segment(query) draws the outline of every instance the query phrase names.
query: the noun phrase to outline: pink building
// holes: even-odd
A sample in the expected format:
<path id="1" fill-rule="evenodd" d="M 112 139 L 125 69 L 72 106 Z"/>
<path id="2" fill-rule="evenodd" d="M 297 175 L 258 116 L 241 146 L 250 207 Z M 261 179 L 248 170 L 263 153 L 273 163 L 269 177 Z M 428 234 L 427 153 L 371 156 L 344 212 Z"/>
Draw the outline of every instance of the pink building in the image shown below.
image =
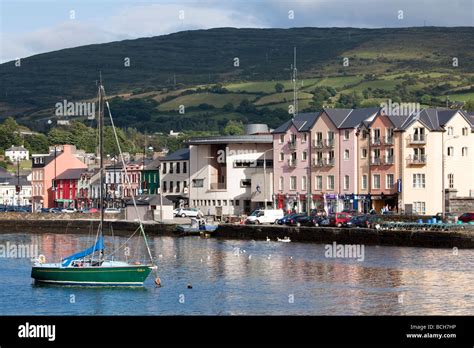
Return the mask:
<path id="1" fill-rule="evenodd" d="M 310 200 L 310 182 L 309 182 L 311 167 L 310 157 L 311 155 L 311 135 L 310 130 L 318 118 L 319 113 L 302 113 L 283 124 L 273 131 L 273 144 L 274 182 L 274 203 L 276 208 L 281 208 L 288 212 L 289 211 L 302 212 L 306 211 Z"/>
<path id="2" fill-rule="evenodd" d="M 132 192 L 135 197 L 141 194 L 142 173 L 143 165 L 143 160 L 138 162 L 131 162 L 126 165 L 129 181 L 125 180 L 125 171 L 121 171 L 122 176 L 121 181 L 123 184 L 119 186 L 120 196 L 124 198 L 132 198 Z M 130 184 L 129 186 L 128 181 Z"/>
<path id="3" fill-rule="evenodd" d="M 48 154 L 32 155 L 32 200 L 33 212 L 43 207 L 48 208 L 54 207 L 54 195 L 53 180 L 68 169 L 87 168 L 86 164 L 79 160 L 74 154 L 75 150 L 75 146 L 71 145 L 61 145 L 53 152 Z M 62 150 L 58 149 L 62 146 Z"/>

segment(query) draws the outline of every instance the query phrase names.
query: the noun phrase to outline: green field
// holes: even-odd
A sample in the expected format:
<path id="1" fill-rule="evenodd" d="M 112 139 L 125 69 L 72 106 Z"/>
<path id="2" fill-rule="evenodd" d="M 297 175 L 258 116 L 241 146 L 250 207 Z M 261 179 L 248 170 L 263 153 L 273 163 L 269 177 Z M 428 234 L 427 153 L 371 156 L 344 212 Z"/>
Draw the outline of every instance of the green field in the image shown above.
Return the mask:
<path id="1" fill-rule="evenodd" d="M 222 107 L 228 103 L 232 103 L 234 107 L 239 105 L 245 98 L 251 101 L 255 100 L 256 95 L 250 94 L 227 94 L 205 93 L 198 94 L 192 94 L 188 95 L 180 96 L 174 99 L 159 105 L 158 109 L 161 111 L 177 110 L 181 104 L 186 107 L 197 106 L 204 103 L 218 107 Z"/>
<path id="2" fill-rule="evenodd" d="M 292 102 L 293 100 L 293 92 L 285 92 L 283 93 L 276 93 L 266 96 L 262 97 L 259 99 L 254 103 L 256 106 L 260 106 L 268 104 L 281 103 Z M 310 93 L 302 92 L 298 92 L 298 100 L 306 99 L 310 99 L 314 96 Z"/>

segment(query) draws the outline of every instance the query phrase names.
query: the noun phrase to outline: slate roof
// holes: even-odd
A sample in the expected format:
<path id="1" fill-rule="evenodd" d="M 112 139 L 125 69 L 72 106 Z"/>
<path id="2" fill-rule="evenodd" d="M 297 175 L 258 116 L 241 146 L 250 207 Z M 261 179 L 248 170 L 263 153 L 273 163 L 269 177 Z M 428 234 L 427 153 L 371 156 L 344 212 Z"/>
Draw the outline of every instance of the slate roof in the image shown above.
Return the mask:
<path id="1" fill-rule="evenodd" d="M 299 132 L 309 131 L 314 124 L 317 120 L 320 114 L 319 112 L 312 112 L 310 113 L 299 113 L 293 118 L 287 121 L 278 127 L 272 132 L 274 134 L 285 133 L 293 124 Z"/>
<path id="2" fill-rule="evenodd" d="M 374 107 L 370 108 L 353 109 L 346 117 L 337 127 L 342 129 L 346 128 L 354 128 L 358 126 L 362 122 L 369 120 L 379 113 L 381 109 L 380 107 Z"/>
<path id="3" fill-rule="evenodd" d="M 82 173 L 86 172 L 88 170 L 84 168 L 71 168 L 73 169 L 68 169 L 62 173 L 56 176 L 57 181 L 58 180 L 69 179 L 80 179 Z"/>
<path id="4" fill-rule="evenodd" d="M 189 160 L 189 148 L 182 148 L 168 155 L 163 158 L 161 158 L 161 161 L 184 161 Z"/>

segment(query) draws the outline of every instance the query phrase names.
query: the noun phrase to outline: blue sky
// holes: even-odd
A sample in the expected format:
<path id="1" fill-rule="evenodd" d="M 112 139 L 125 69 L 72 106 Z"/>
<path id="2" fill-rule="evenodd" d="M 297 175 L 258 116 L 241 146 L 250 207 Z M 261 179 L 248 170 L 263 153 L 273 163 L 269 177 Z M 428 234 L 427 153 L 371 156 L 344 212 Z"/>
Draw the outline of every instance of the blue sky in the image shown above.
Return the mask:
<path id="1" fill-rule="evenodd" d="M 361 27 L 370 28 L 420 26 L 426 25 L 447 26 L 474 26 L 474 0 L 267 0 L 157 0 L 153 1 L 107 0 L 0 0 L 0 63 L 14 59 L 70 47 L 166 34 L 183 30 L 222 27 L 282 28 L 307 26 L 320 27 Z M 295 18 L 289 19 L 289 11 L 293 11 Z M 184 11 L 184 19 L 179 19 L 180 11 Z M 403 19 L 399 19 L 399 11 L 403 11 Z M 74 11 L 75 18 L 70 18 L 71 11 Z"/>

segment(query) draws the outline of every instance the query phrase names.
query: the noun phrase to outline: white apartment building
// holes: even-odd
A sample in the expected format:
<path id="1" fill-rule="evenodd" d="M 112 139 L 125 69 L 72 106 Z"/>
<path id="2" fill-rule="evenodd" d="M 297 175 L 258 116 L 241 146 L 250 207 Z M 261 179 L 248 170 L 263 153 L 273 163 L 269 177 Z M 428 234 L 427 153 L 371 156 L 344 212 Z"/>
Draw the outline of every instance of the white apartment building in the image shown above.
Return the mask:
<path id="1" fill-rule="evenodd" d="M 9 158 L 12 162 L 22 161 L 25 160 L 29 160 L 29 151 L 23 147 L 21 146 L 14 146 L 12 145 L 11 147 L 5 150 L 5 157 Z"/>
<path id="2" fill-rule="evenodd" d="M 190 169 L 190 206 L 198 208 L 205 214 L 221 216 L 232 215 L 248 214 L 255 209 L 266 205 L 270 208 L 273 203 L 273 138 L 271 134 L 255 134 L 251 135 L 225 136 L 195 138 L 188 141 L 189 147 Z"/>

